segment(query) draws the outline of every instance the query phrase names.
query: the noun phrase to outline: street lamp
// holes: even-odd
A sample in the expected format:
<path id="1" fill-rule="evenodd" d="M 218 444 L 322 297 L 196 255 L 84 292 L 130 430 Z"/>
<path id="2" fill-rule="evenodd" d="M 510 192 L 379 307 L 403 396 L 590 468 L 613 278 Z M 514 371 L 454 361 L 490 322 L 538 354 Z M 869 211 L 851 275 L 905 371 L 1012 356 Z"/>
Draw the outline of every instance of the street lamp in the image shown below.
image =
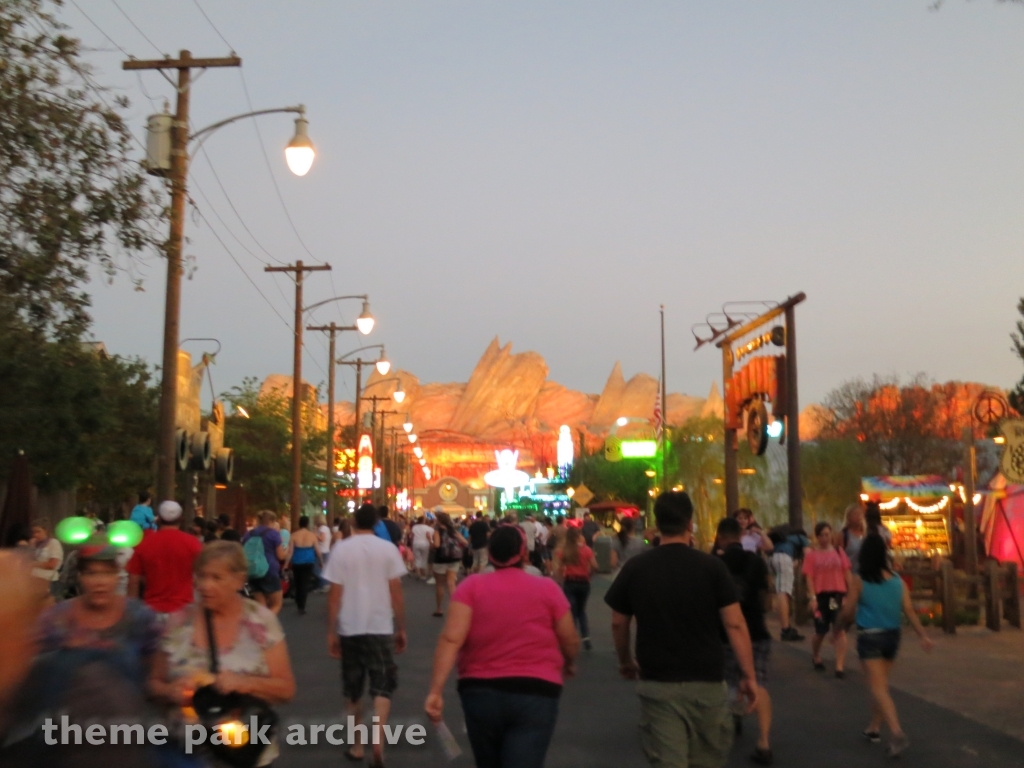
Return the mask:
<path id="1" fill-rule="evenodd" d="M 295 121 L 295 133 L 285 150 L 286 161 L 291 171 L 297 176 L 301 177 L 306 175 L 310 169 L 315 157 L 315 150 L 307 134 L 308 122 L 304 117 L 304 108 Z"/>
<path id="2" fill-rule="evenodd" d="M 306 132 L 305 107 L 300 106 L 253 111 L 220 121 L 190 135 L 188 129 L 190 124 L 189 111 L 193 68 L 238 67 L 242 61 L 236 56 L 220 59 L 193 59 L 189 51 L 182 50 L 178 59 L 165 58 L 151 61 L 129 60 L 122 64 L 124 70 L 178 70 L 176 113 L 155 114 L 149 118 L 145 168 L 150 174 L 167 178 L 171 188 L 169 236 L 166 243 L 167 273 L 158 429 L 157 474 L 157 503 L 174 498 L 176 459 L 178 361 L 184 228 L 188 195 L 187 182 L 190 162 L 207 138 L 219 128 L 239 120 L 274 113 L 297 112 L 296 135 L 289 146 L 300 152 L 293 166 L 292 153 L 286 150 L 286 159 L 293 172 L 307 173 L 315 155 Z"/>
<path id="3" fill-rule="evenodd" d="M 415 433 L 412 433 L 408 434 L 408 439 L 410 443 L 415 444 L 418 438 L 418 437 Z"/>
<path id="4" fill-rule="evenodd" d="M 411 421 L 407 421 L 402 425 L 404 430 L 407 434 L 412 432 L 414 426 Z"/>
<path id="5" fill-rule="evenodd" d="M 382 344 L 381 349 L 381 353 L 379 358 L 375 364 L 376 369 L 381 376 L 386 376 L 391 368 L 391 363 L 386 357 L 384 348 Z"/>
<path id="6" fill-rule="evenodd" d="M 364 298 L 362 312 L 356 321 L 356 325 L 360 333 L 367 335 L 371 332 L 376 321 L 370 311 L 370 306 L 368 300 Z"/>
<path id="7" fill-rule="evenodd" d="M 397 388 L 392 394 L 393 398 L 397 404 L 401 404 L 405 400 L 406 394 L 402 387 L 402 386 L 400 381 Z"/>

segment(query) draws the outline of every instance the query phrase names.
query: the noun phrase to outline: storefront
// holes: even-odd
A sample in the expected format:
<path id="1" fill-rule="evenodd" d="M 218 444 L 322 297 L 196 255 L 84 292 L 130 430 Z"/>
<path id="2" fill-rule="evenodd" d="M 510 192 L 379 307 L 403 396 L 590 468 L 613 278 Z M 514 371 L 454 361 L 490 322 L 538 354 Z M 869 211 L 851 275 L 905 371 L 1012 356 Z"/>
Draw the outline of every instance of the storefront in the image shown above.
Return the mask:
<path id="1" fill-rule="evenodd" d="M 882 515 L 882 522 L 892 535 L 891 547 L 895 556 L 899 559 L 945 557 L 950 555 L 954 491 L 940 475 L 915 475 L 911 476 L 883 476 L 862 478 L 861 500 L 878 502 Z"/>

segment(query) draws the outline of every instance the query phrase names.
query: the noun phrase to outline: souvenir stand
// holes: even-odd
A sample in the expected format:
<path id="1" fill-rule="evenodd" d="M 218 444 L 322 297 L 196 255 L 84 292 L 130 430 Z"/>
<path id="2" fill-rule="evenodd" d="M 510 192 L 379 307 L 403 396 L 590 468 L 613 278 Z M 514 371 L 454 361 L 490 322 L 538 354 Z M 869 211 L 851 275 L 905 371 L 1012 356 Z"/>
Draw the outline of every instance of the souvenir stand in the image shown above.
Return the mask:
<path id="1" fill-rule="evenodd" d="M 862 478 L 862 500 L 878 502 L 882 515 L 882 522 L 891 534 L 891 548 L 898 561 L 914 558 L 931 559 L 951 556 L 952 498 L 955 492 L 940 475 L 914 475 L 910 476 L 883 476 Z"/>

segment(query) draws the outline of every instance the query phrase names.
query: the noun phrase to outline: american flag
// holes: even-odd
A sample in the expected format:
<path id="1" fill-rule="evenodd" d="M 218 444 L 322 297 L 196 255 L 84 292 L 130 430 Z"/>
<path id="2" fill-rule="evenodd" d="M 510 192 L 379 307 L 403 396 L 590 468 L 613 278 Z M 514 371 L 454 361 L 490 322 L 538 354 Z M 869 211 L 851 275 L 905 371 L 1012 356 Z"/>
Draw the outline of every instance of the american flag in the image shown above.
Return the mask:
<path id="1" fill-rule="evenodd" d="M 662 438 L 663 426 L 663 422 L 661 396 L 661 384 L 659 379 L 654 407 L 653 418 L 656 440 L 660 443 Z"/>

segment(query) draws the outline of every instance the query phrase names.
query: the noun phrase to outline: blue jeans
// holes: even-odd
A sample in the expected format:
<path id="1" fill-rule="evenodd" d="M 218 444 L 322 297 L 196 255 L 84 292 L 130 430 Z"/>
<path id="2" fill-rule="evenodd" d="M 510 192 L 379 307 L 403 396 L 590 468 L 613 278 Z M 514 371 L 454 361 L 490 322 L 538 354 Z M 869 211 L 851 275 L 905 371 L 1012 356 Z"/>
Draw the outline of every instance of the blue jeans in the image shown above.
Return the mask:
<path id="1" fill-rule="evenodd" d="M 557 718 L 558 699 L 541 695 L 512 693 L 481 687 L 463 690 L 460 695 L 468 735 L 477 768 L 542 768 Z"/>
<path id="2" fill-rule="evenodd" d="M 578 627 L 581 639 L 589 639 L 589 626 L 586 611 L 586 606 L 590 592 L 590 583 L 586 581 L 578 581 L 566 580 L 563 585 L 563 590 L 569 602 L 573 618 Z"/>

